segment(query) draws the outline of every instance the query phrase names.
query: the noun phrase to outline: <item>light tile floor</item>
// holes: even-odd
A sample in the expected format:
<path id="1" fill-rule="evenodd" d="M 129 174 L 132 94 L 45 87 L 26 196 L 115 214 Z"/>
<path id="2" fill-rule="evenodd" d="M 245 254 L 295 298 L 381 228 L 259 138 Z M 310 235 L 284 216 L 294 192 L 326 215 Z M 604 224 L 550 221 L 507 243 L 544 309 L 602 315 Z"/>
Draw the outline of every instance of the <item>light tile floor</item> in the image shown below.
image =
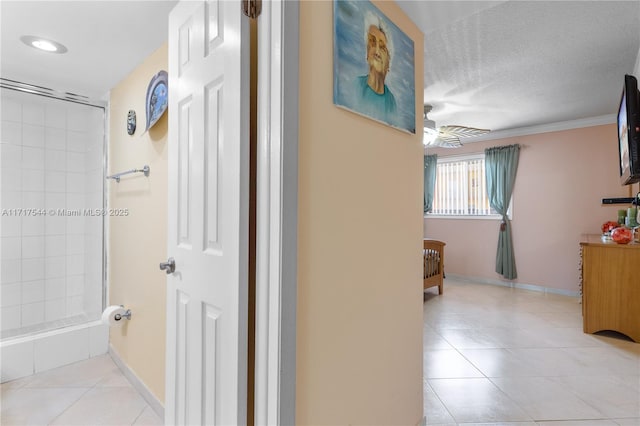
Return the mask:
<path id="1" fill-rule="evenodd" d="M 520 425 L 571 426 L 640 425 L 640 345 L 619 334 L 610 332 L 593 335 L 583 333 L 581 307 L 577 298 L 496 286 L 468 283 L 446 278 L 443 295 L 439 296 L 436 289 L 426 290 L 424 297 L 424 411 L 428 425 Z"/>
<path id="2" fill-rule="evenodd" d="M 66 425 L 108 425 L 113 426 L 136 425 L 163 425 L 162 421 L 128 381 L 108 355 L 104 355 L 2 384 L 0 388 L 1 396 L 0 425 Z"/>
<path id="3" fill-rule="evenodd" d="M 424 411 L 428 425 L 487 425 L 600 426 L 609 425 L 640 426 L 640 345 L 612 333 L 604 335 L 589 335 L 582 332 L 581 306 L 576 298 L 502 287 L 458 282 L 447 278 L 444 295 L 440 296 L 431 289 L 424 293 Z M 0 425 L 162 425 L 162 421 L 132 387 L 108 355 L 105 355 L 1 385 Z"/>

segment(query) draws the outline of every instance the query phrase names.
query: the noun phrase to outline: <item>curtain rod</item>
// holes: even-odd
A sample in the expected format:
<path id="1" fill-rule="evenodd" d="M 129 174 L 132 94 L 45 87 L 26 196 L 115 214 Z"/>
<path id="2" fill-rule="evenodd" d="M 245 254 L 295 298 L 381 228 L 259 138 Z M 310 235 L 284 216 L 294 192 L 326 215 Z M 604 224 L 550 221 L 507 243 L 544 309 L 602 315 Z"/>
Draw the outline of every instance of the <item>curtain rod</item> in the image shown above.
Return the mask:
<path id="1" fill-rule="evenodd" d="M 14 80 L 4 78 L 0 78 L 0 87 L 10 90 L 37 95 L 50 98 L 76 103 L 99 108 L 105 109 L 107 105 L 105 101 L 94 100 L 82 95 L 66 92 L 57 91 L 46 87 L 25 83 Z"/>

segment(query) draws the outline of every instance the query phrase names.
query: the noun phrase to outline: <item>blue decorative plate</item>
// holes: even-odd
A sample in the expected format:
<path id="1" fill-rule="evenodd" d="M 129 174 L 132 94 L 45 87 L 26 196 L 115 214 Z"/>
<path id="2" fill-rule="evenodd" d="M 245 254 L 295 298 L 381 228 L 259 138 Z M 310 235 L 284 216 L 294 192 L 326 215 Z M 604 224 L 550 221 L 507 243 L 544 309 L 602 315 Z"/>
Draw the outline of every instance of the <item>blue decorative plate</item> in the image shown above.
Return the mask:
<path id="1" fill-rule="evenodd" d="M 157 73 L 151 80 L 148 87 L 146 97 L 146 131 L 154 125 L 161 117 L 166 110 L 168 105 L 168 75 L 166 71 L 162 70 Z"/>

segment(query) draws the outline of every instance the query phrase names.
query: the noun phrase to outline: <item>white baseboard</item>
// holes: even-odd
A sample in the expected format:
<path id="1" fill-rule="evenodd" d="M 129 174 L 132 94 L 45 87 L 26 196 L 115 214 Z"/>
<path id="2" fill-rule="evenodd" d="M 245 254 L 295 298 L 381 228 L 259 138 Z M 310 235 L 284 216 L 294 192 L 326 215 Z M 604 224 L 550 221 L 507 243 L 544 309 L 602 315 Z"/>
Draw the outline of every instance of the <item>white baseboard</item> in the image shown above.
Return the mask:
<path id="1" fill-rule="evenodd" d="M 161 419 L 164 419 L 164 406 L 148 388 L 133 372 L 122 360 L 111 344 L 109 346 L 109 354 L 115 363 L 134 388 L 138 391 L 148 404 Z"/>
<path id="2" fill-rule="evenodd" d="M 509 281 L 505 281 L 494 279 L 478 277 L 475 277 L 446 273 L 447 278 L 455 279 L 459 281 L 501 286 L 505 287 L 521 289 L 551 294 L 556 294 L 573 297 L 579 297 L 580 295 L 579 291 L 574 291 L 552 288 L 532 284 L 520 283 L 516 283 Z"/>

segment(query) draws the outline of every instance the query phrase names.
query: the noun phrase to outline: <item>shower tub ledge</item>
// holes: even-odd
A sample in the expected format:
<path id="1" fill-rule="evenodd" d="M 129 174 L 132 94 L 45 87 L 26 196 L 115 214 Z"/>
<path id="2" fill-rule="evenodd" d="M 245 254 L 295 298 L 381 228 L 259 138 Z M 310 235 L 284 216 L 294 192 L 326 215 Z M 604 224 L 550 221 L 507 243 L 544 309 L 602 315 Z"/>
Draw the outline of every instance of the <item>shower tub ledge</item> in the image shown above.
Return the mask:
<path id="1" fill-rule="evenodd" d="M 59 329 L 26 336 L 7 339 L 0 342 L 0 353 L 1 367 L 0 382 L 2 383 L 97 356 L 108 352 L 109 327 L 100 321 L 96 320 Z"/>

